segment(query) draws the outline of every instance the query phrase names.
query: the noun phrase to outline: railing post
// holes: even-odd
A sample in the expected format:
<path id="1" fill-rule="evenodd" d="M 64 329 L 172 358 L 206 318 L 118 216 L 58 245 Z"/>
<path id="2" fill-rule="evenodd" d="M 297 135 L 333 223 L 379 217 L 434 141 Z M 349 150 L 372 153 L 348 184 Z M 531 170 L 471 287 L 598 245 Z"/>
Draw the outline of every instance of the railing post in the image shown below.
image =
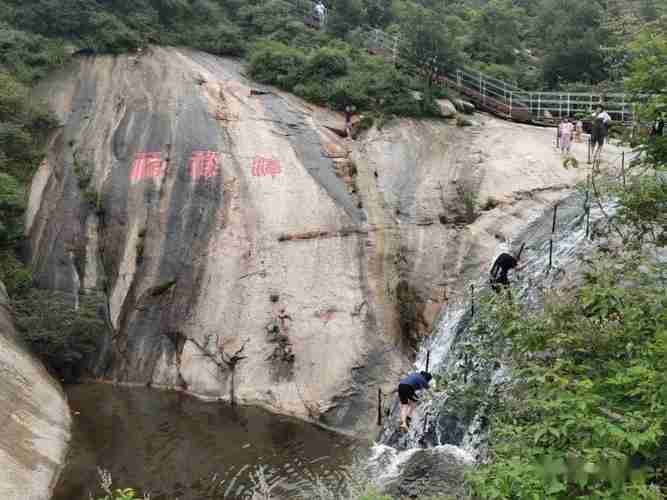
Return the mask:
<path id="1" fill-rule="evenodd" d="M 533 97 L 533 95 L 531 91 L 529 94 L 529 112 L 532 116 L 534 114 Z"/>
<path id="2" fill-rule="evenodd" d="M 382 392 L 381 388 L 378 388 L 378 404 L 377 421 L 377 425 L 380 426 L 382 425 Z"/>
<path id="3" fill-rule="evenodd" d="M 626 188 L 626 184 L 625 165 L 625 153 L 623 150 L 622 154 L 621 163 L 621 169 L 623 185 L 624 189 Z"/>
<path id="4" fill-rule="evenodd" d="M 570 98 L 570 94 L 568 91 L 567 98 L 567 115 L 568 117 L 571 116 L 571 111 L 570 106 L 571 108 Z"/>
<path id="5" fill-rule="evenodd" d="M 552 260 L 553 242 L 553 238 L 556 228 L 556 221 L 558 204 L 557 203 L 554 207 L 552 227 L 551 238 L 550 236 L 549 255 L 549 259 L 548 270 L 551 270 L 552 266 Z"/>
<path id="6" fill-rule="evenodd" d="M 622 94 L 621 113 L 621 119 L 625 125 L 626 122 L 625 117 L 625 110 L 626 102 L 625 104 L 626 98 L 625 100 L 626 95 L 624 94 Z"/>
<path id="7" fill-rule="evenodd" d="M 589 94 L 589 103 L 590 101 L 589 108 L 589 114 L 593 112 L 593 93 Z"/>
<path id="8" fill-rule="evenodd" d="M 589 196 L 590 196 L 588 185 L 585 194 L 584 209 L 586 218 L 585 233 L 585 239 L 588 239 L 589 234 L 590 218 Z"/>
<path id="9" fill-rule="evenodd" d="M 510 91 L 509 98 L 509 117 L 511 120 L 512 116 L 512 111 L 513 97 L 513 93 L 514 92 Z"/>
<path id="10" fill-rule="evenodd" d="M 541 116 L 541 106 L 540 97 L 540 93 L 538 93 L 537 96 L 537 115 L 539 119 Z"/>

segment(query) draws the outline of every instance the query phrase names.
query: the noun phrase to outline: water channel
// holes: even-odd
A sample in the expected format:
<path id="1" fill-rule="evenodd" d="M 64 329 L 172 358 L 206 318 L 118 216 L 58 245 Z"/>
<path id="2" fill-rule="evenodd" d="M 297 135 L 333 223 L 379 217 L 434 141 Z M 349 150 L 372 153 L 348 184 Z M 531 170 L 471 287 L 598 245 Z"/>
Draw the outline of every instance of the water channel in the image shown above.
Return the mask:
<path id="1" fill-rule="evenodd" d="M 150 492 L 152 500 L 249 499 L 257 488 L 261 476 L 275 498 L 313 498 L 312 491 L 319 482 L 334 490 L 344 478 L 347 469 L 356 456 L 363 457 L 367 453 L 368 445 L 289 417 L 278 416 L 257 408 L 230 406 L 226 404 L 204 402 L 185 394 L 138 388 L 115 387 L 107 384 L 82 384 L 66 388 L 74 421 L 70 456 L 53 500 L 89 500 L 89 494 L 100 496 L 98 467 L 111 472 L 115 487 L 132 487 L 141 492 Z"/>

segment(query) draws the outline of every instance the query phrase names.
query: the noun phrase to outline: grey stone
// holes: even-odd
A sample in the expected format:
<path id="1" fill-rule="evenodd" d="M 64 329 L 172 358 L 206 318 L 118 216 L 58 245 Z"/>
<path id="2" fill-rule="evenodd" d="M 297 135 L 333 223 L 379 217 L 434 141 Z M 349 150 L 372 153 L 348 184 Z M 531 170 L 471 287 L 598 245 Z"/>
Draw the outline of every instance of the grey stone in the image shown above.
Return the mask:
<path id="1" fill-rule="evenodd" d="M 470 114 L 474 113 L 475 109 L 475 105 L 468 101 L 461 99 L 454 99 L 453 101 L 455 106 L 458 111 L 463 113 Z"/>
<path id="2" fill-rule="evenodd" d="M 461 499 L 466 498 L 464 492 L 464 474 L 473 464 L 472 458 L 459 448 L 449 445 L 443 445 L 432 448 L 411 450 L 402 453 L 409 453 L 409 458 L 398 465 L 398 475 L 382 488 L 385 493 L 396 498 L 418 498 L 439 495 L 448 495 L 453 499 Z"/>
<path id="3" fill-rule="evenodd" d="M 47 372 L 38 360 L 30 354 L 18 339 L 7 304 L 3 302 L 0 306 L 0 421 L 4 423 L 0 429 L 0 499 L 16 499 L 47 500 L 51 498 L 52 491 L 63 467 L 70 437 L 71 419 L 66 399 L 59 385 Z M 4 286 L 0 282 L 0 302 L 5 299 Z"/>

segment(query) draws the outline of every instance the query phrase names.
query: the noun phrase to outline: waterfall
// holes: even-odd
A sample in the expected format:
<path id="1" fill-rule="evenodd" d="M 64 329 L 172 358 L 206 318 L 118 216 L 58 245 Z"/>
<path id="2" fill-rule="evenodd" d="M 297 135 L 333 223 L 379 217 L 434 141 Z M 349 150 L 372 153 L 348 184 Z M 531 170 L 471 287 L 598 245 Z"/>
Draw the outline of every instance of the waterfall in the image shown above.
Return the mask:
<path id="1" fill-rule="evenodd" d="M 449 384 L 446 391 L 436 393 L 434 397 L 420 402 L 408 433 L 402 434 L 397 430 L 398 406 L 396 401 L 370 461 L 372 470 L 382 470 L 373 476 L 385 482 L 388 478 L 400 475 L 403 465 L 415 455 L 415 450 L 427 448 L 445 454 L 450 460 L 458 457 L 463 463 L 483 462 L 486 457 L 486 432 L 487 418 L 484 408 L 474 408 L 463 414 L 447 407 L 452 392 Z M 540 291 L 552 288 L 575 266 L 578 257 L 585 254 L 592 244 L 587 235 L 607 214 L 614 213 L 615 206 L 610 204 L 602 211 L 596 206 L 590 206 L 589 221 L 591 229 L 587 228 L 584 198 L 579 192 L 559 202 L 556 220 L 556 229 L 551 246 L 553 215 L 553 211 L 549 210 L 527 224 L 521 234 L 514 238 L 517 249 L 521 242 L 527 242 L 522 258 L 525 268 L 511 276 L 514 300 L 519 300 L 533 309 L 540 306 Z M 466 354 L 466 342 L 473 340 L 470 326 L 472 322 L 471 300 L 476 300 L 475 296 L 456 303 L 450 303 L 442 313 L 432 336 L 422 347 L 415 364 L 416 370 L 423 370 L 426 364 L 427 352 L 430 351 L 430 371 L 455 388 L 464 388 L 468 383 L 468 378 L 486 370 L 486 392 L 492 396 L 495 389 L 508 375 L 508 370 L 498 360 L 490 364 Z M 473 284 L 476 291 L 488 289 L 488 276 L 482 275 Z M 498 253 L 510 249 L 499 248 Z M 551 268 L 549 253 L 551 247 Z"/>

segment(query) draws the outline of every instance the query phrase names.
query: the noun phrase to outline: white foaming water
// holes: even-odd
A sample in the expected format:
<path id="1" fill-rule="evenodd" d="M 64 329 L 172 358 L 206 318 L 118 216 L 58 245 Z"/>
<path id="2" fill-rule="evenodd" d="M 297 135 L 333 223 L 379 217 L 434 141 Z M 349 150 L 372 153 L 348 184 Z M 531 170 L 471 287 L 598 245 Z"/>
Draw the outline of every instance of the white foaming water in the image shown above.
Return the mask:
<path id="1" fill-rule="evenodd" d="M 371 472 L 375 482 L 380 486 L 384 484 L 388 481 L 397 477 L 400 473 L 401 466 L 409 460 L 419 449 L 417 448 L 412 448 L 402 451 L 386 445 L 376 443 L 372 449 L 372 454 L 369 460 L 369 464 L 368 471 Z"/>
<path id="2" fill-rule="evenodd" d="M 369 460 L 369 464 L 368 471 L 373 478 L 377 485 L 381 487 L 400 476 L 403 466 L 411 460 L 416 455 L 421 452 L 435 453 L 451 460 L 455 460 L 461 463 L 470 465 L 475 462 L 474 457 L 467 451 L 459 447 L 447 444 L 441 445 L 426 449 L 420 448 L 412 448 L 400 451 L 392 447 L 382 444 L 375 444 L 372 449 L 372 454 Z"/>

